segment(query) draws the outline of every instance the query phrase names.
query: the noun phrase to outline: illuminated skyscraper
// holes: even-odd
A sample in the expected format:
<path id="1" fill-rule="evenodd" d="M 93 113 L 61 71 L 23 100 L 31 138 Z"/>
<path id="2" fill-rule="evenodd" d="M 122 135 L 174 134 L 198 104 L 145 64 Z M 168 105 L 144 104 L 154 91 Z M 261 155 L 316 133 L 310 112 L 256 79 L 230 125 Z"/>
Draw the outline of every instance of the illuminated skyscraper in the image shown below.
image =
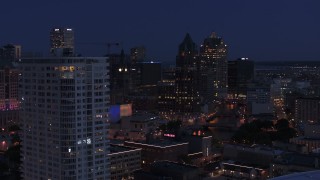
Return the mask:
<path id="1" fill-rule="evenodd" d="M 50 33 L 50 53 L 54 56 L 74 56 L 74 33 L 73 29 L 69 28 L 53 28 Z"/>
<path id="2" fill-rule="evenodd" d="M 213 78 L 214 90 L 213 95 L 218 98 L 223 98 L 227 96 L 227 69 L 228 65 L 227 58 L 227 46 L 224 42 L 222 38 L 215 36 L 217 35 L 213 32 L 208 38 L 204 39 L 204 41 L 200 48 L 199 60 L 200 66 L 199 64 L 201 71 L 202 71 L 206 69 L 211 69 L 213 72 Z"/>
<path id="3" fill-rule="evenodd" d="M 23 179 L 28 180 L 42 179 L 61 180 L 73 180 L 78 179 L 95 180 L 101 180 L 110 179 L 109 162 L 107 154 L 109 153 L 109 142 L 106 138 L 108 133 L 109 125 L 108 121 L 109 87 L 108 63 L 106 58 L 64 57 L 53 57 L 49 58 L 40 58 L 22 59 L 19 65 L 20 70 L 22 74 L 21 79 L 21 104 L 22 152 L 22 164 L 21 169 Z"/>

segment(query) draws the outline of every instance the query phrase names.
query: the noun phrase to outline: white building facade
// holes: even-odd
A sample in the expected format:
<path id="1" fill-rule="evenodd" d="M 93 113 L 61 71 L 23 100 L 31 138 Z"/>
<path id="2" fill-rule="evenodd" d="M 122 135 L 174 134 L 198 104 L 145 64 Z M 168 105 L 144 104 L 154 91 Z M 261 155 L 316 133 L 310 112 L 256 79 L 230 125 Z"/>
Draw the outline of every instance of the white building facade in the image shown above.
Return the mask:
<path id="1" fill-rule="evenodd" d="M 109 85 L 108 64 L 106 58 L 67 57 L 56 57 L 54 58 L 42 58 L 22 59 L 19 64 L 19 68 L 21 73 L 20 80 L 21 91 L 20 94 L 22 104 L 21 108 L 22 146 L 22 177 L 26 180 L 42 179 L 49 180 L 58 180 L 95 179 L 99 180 L 110 179 L 109 162 L 107 154 L 109 153 L 109 142 L 106 137 L 107 137 L 109 125 L 108 116 L 109 92 Z"/>

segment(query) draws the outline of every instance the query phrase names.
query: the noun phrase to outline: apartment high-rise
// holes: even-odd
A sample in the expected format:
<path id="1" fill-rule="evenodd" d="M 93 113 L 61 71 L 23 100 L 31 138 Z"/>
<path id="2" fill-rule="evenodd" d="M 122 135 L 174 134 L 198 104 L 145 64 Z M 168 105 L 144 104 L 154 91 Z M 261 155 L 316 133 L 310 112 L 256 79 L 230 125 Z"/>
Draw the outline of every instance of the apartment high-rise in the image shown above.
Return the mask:
<path id="1" fill-rule="evenodd" d="M 74 56 L 75 52 L 74 51 L 74 32 L 72 28 L 53 28 L 50 32 L 50 53 L 54 56 Z"/>
<path id="2" fill-rule="evenodd" d="M 109 153 L 109 141 L 106 139 L 109 127 L 108 116 L 109 92 L 109 84 L 108 65 L 107 58 L 71 57 L 53 57 L 49 58 L 38 58 L 22 59 L 19 64 L 19 68 L 21 73 L 21 113 L 20 111 L 22 134 L 22 164 L 21 168 L 23 180 L 44 179 L 59 180 L 94 179 L 101 180 L 110 179 L 109 162 L 107 154 Z"/>
<path id="3" fill-rule="evenodd" d="M 227 95 L 227 69 L 228 65 L 227 58 L 227 46 L 224 42 L 222 38 L 216 36 L 216 33 L 213 32 L 209 37 L 205 38 L 203 43 L 200 47 L 199 60 L 199 64 L 201 71 L 203 71 L 207 69 L 212 69 L 213 71 L 213 80 L 214 90 L 213 95 L 217 98 L 225 98 Z"/>

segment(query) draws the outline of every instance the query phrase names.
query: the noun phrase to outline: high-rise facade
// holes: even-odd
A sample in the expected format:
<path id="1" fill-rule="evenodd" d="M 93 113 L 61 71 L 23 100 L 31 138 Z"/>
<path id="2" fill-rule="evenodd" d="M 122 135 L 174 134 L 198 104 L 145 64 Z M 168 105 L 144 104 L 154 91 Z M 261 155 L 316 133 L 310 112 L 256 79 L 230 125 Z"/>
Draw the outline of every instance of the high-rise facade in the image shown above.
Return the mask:
<path id="1" fill-rule="evenodd" d="M 228 64 L 228 94 L 230 98 L 245 98 L 247 94 L 247 91 L 248 85 L 254 78 L 254 62 L 250 60 L 247 58 L 240 58 L 240 59 L 233 61 L 229 61 Z"/>
<path id="2" fill-rule="evenodd" d="M 133 84 L 135 84 L 130 81 L 132 79 L 130 75 L 130 66 L 128 65 L 128 61 L 129 57 L 125 54 L 123 50 L 122 50 L 120 54 L 108 54 L 109 59 L 110 79 L 110 92 L 111 104 L 120 104 L 124 103 L 129 93 L 133 88 Z"/>
<path id="3" fill-rule="evenodd" d="M 213 32 L 209 37 L 205 38 L 203 43 L 200 47 L 199 60 L 199 64 L 201 71 L 203 71 L 207 69 L 211 69 L 213 72 L 213 79 L 212 77 L 214 87 L 214 91 L 213 93 L 214 97 L 219 98 L 225 98 L 227 95 L 227 69 L 228 65 L 227 60 L 227 46 L 224 42 L 222 38 L 216 36 L 216 33 Z"/>
<path id="4" fill-rule="evenodd" d="M 21 56 L 21 47 L 20 45 L 16 45 L 8 44 L 0 48 L 0 60 L 3 61 L 11 62 L 16 60 L 20 58 Z"/>
<path id="5" fill-rule="evenodd" d="M 53 28 L 50 32 L 50 53 L 54 56 L 74 56 L 75 52 L 74 51 L 74 32 L 72 28 Z"/>
<path id="6" fill-rule="evenodd" d="M 107 155 L 109 152 L 109 142 L 106 138 L 108 133 L 109 124 L 108 119 L 109 89 L 108 64 L 106 58 L 66 57 L 54 57 L 50 58 L 40 58 L 22 59 L 19 64 L 19 68 L 21 72 L 21 113 L 20 111 L 22 134 L 22 164 L 21 168 L 23 180 L 44 179 L 59 180 L 94 179 L 101 180 L 110 179 L 109 162 Z"/>
<path id="7" fill-rule="evenodd" d="M 146 48 L 143 46 L 136 46 L 138 47 L 134 47 L 130 49 L 130 55 L 131 63 L 143 62 L 145 60 L 146 54 Z"/>
<path id="8" fill-rule="evenodd" d="M 158 84 L 158 106 L 157 108 L 160 116 L 165 118 L 166 119 L 173 119 L 175 114 L 175 103 L 176 99 L 175 88 L 175 72 L 176 68 L 168 68 L 163 70 L 162 75 L 162 79 Z"/>
<path id="9" fill-rule="evenodd" d="M 176 58 L 175 85 L 176 99 L 175 107 L 175 111 L 177 115 L 181 114 L 183 116 L 187 116 L 193 114 L 191 113 L 196 113 L 200 112 L 200 104 L 199 81 L 199 72 L 197 67 L 198 53 L 196 44 L 194 43 L 189 34 L 187 34 L 184 39 L 182 43 L 179 45 L 179 49 L 178 54 Z"/>
<path id="10" fill-rule="evenodd" d="M 19 74 L 18 70 L 10 67 L 0 67 L 0 128 L 7 128 L 11 125 L 20 123 L 19 122 L 19 108 L 20 104 L 18 98 L 18 80 Z"/>

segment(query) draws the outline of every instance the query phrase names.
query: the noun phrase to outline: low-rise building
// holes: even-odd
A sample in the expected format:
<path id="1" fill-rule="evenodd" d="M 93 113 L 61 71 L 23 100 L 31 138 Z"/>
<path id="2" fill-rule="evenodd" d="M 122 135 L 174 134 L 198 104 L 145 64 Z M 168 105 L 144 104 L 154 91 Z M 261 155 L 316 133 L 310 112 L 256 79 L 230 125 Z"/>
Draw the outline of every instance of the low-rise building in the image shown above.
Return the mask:
<path id="1" fill-rule="evenodd" d="M 157 128 L 160 121 L 160 118 L 156 115 L 150 113 L 144 112 L 137 112 L 135 114 L 121 118 L 120 122 L 115 123 L 111 123 L 110 128 L 109 135 L 109 139 L 119 139 L 123 140 L 140 141 L 145 141 L 146 139 L 146 135 L 150 132 Z"/>
<path id="2" fill-rule="evenodd" d="M 187 155 L 188 153 L 188 142 L 181 142 L 167 141 L 163 141 L 152 143 L 144 143 L 128 141 L 125 141 L 124 144 L 126 146 L 138 148 L 142 148 L 142 165 L 148 165 L 156 161 L 165 160 L 173 161 L 177 161 L 180 156 L 183 155 Z"/>
<path id="3" fill-rule="evenodd" d="M 134 175 L 134 179 L 137 180 L 147 180 L 145 179 L 152 180 L 166 179 L 179 180 L 200 180 L 200 169 L 195 166 L 166 161 L 159 161 L 150 165 L 150 171 L 140 170 L 135 172 Z"/>
<path id="4" fill-rule="evenodd" d="M 251 146 L 236 144 L 227 144 L 224 146 L 223 153 L 223 159 L 236 161 L 248 164 L 252 164 L 262 166 L 269 166 L 272 161 L 278 156 L 282 153 L 282 151 L 271 149 L 273 148 L 263 146 L 255 145 Z"/>
<path id="5" fill-rule="evenodd" d="M 290 153 L 286 153 L 284 154 L 283 154 L 272 163 L 270 167 L 270 177 L 275 177 L 284 175 L 289 174 L 300 172 L 316 170 L 320 170 L 319 162 L 319 158 L 320 158 L 319 154 L 308 154 Z"/>
<path id="6" fill-rule="evenodd" d="M 289 141 L 294 144 L 306 146 L 308 152 L 311 152 L 320 149 L 320 132 L 319 127 L 320 129 L 320 124 L 318 123 L 316 124 L 304 124 L 304 136 L 297 137 L 295 138 L 291 138 Z"/>
<path id="7" fill-rule="evenodd" d="M 247 166 L 234 163 L 229 163 L 225 162 L 221 164 L 222 174 L 224 176 L 231 180 L 232 179 L 261 179 L 259 180 L 267 179 L 268 174 L 266 169 L 259 168 L 251 166 Z"/>
<path id="8" fill-rule="evenodd" d="M 110 154 L 108 154 L 108 158 L 110 159 L 110 168 L 111 180 L 125 179 L 129 179 L 133 178 L 133 172 L 137 170 L 141 169 L 141 149 L 139 148 L 135 148 L 119 145 L 110 144 Z"/>

